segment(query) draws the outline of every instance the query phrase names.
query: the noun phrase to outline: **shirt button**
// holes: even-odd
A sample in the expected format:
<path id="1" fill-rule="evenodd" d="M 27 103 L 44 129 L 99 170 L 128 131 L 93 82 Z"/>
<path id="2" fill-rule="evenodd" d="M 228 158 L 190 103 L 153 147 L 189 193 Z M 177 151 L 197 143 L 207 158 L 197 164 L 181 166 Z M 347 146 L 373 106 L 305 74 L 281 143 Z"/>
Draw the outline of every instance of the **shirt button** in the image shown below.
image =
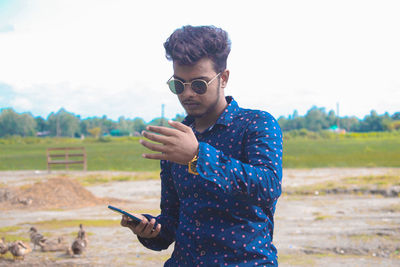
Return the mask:
<path id="1" fill-rule="evenodd" d="M 194 193 L 194 197 L 197 198 L 198 198 L 198 193 Z"/>
<path id="2" fill-rule="evenodd" d="M 196 226 L 199 227 L 201 225 L 200 222 L 196 221 Z"/>
<path id="3" fill-rule="evenodd" d="M 207 253 L 203 250 L 203 251 L 200 252 L 200 255 L 203 256 Z"/>

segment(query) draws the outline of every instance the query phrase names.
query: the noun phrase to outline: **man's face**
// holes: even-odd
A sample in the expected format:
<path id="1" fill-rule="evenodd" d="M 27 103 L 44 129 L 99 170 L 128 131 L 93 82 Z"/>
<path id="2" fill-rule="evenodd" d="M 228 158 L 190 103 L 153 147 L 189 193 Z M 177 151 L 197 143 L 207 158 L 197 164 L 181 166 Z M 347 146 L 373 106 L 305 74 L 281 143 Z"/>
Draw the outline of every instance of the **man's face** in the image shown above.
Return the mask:
<path id="1" fill-rule="evenodd" d="M 178 99 L 186 111 L 188 115 L 199 118 L 212 114 L 215 110 L 219 102 L 224 96 L 223 88 L 221 88 L 220 75 L 208 85 L 207 91 L 203 94 L 196 94 L 189 85 L 186 85 L 183 92 L 178 95 Z M 217 74 L 214 69 L 212 60 L 207 58 L 203 58 L 194 65 L 190 66 L 184 65 L 180 65 L 174 62 L 173 64 L 174 74 L 174 78 L 182 81 L 183 82 L 190 82 L 196 79 L 202 79 L 209 83 Z"/>

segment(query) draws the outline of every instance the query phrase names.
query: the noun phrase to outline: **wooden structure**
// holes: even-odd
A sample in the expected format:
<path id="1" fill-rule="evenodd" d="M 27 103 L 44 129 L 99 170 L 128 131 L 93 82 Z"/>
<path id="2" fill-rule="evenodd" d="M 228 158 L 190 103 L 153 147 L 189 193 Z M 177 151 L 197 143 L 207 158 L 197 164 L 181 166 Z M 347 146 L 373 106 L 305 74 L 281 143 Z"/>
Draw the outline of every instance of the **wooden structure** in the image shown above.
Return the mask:
<path id="1" fill-rule="evenodd" d="M 85 147 L 60 147 L 56 148 L 47 148 L 47 168 L 50 173 L 52 165 L 65 165 L 65 169 L 69 171 L 69 165 L 82 164 L 85 172 L 87 169 L 87 160 Z"/>

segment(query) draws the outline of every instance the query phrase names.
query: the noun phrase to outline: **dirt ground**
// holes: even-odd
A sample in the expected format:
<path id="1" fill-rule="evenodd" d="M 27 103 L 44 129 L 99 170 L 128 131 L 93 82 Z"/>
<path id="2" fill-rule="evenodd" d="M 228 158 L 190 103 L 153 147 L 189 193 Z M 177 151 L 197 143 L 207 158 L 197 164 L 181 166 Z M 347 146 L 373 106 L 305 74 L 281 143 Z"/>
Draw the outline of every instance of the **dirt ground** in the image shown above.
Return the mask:
<path id="1" fill-rule="evenodd" d="M 274 244 L 277 246 L 280 266 L 400 266 L 400 198 L 369 194 L 321 194 L 317 192 L 313 195 L 303 195 L 283 194 L 278 203 L 275 218 Z M 0 266 L 162 266 L 172 251 L 172 245 L 168 250 L 161 252 L 150 251 L 141 245 L 128 229 L 118 226 L 120 216 L 106 209 L 108 203 L 115 203 L 129 210 L 155 214 L 159 212 L 160 182 L 157 180 L 139 181 L 112 182 L 84 188 L 68 183 L 68 194 L 63 194 L 65 199 L 72 199 L 61 205 L 40 207 L 24 203 L 28 198 L 23 199 L 27 191 L 22 195 L 13 192 L 15 196 L 19 196 L 20 203 L 12 204 L 0 200 L 0 230 L 7 227 L 20 226 L 12 234 L 29 238 L 28 229 L 35 223 L 52 220 L 107 220 L 116 220 L 114 225 L 90 225 L 85 228 L 89 235 L 89 244 L 84 256 L 71 257 L 62 252 L 43 252 L 36 250 L 26 256 L 24 260 L 13 261 L 10 257 L 0 258 Z M 335 180 L 346 177 L 400 173 L 400 169 L 382 168 L 324 168 L 320 169 L 284 169 L 283 188 L 310 185 L 324 181 Z M 4 194 L 5 189 L 18 187 L 25 191 L 38 181 L 59 177 L 60 173 L 49 173 L 40 171 L 24 171 L 10 172 L 0 172 L 0 184 Z M 45 229 L 38 224 L 37 229 L 46 236 L 63 236 L 71 243 L 79 225 Z M 121 172 L 69 172 L 62 177 L 74 178 L 84 176 L 130 174 Z M 86 197 L 75 202 L 78 194 Z M 39 190 L 34 195 L 28 195 L 32 198 L 37 197 Z M 51 197 L 51 190 L 44 195 Z M 53 197 L 49 202 L 57 204 Z M 52 185 L 51 188 L 64 188 Z"/>

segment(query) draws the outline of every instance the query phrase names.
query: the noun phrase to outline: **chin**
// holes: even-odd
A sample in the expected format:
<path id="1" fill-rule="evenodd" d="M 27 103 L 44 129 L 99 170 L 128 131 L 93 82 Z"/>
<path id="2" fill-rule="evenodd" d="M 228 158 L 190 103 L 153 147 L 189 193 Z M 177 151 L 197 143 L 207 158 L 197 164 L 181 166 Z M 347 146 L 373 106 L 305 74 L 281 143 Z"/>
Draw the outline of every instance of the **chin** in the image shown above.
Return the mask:
<path id="1" fill-rule="evenodd" d="M 204 114 L 199 112 L 191 111 L 186 110 L 186 113 L 190 116 L 195 118 L 199 118 L 203 117 Z"/>

